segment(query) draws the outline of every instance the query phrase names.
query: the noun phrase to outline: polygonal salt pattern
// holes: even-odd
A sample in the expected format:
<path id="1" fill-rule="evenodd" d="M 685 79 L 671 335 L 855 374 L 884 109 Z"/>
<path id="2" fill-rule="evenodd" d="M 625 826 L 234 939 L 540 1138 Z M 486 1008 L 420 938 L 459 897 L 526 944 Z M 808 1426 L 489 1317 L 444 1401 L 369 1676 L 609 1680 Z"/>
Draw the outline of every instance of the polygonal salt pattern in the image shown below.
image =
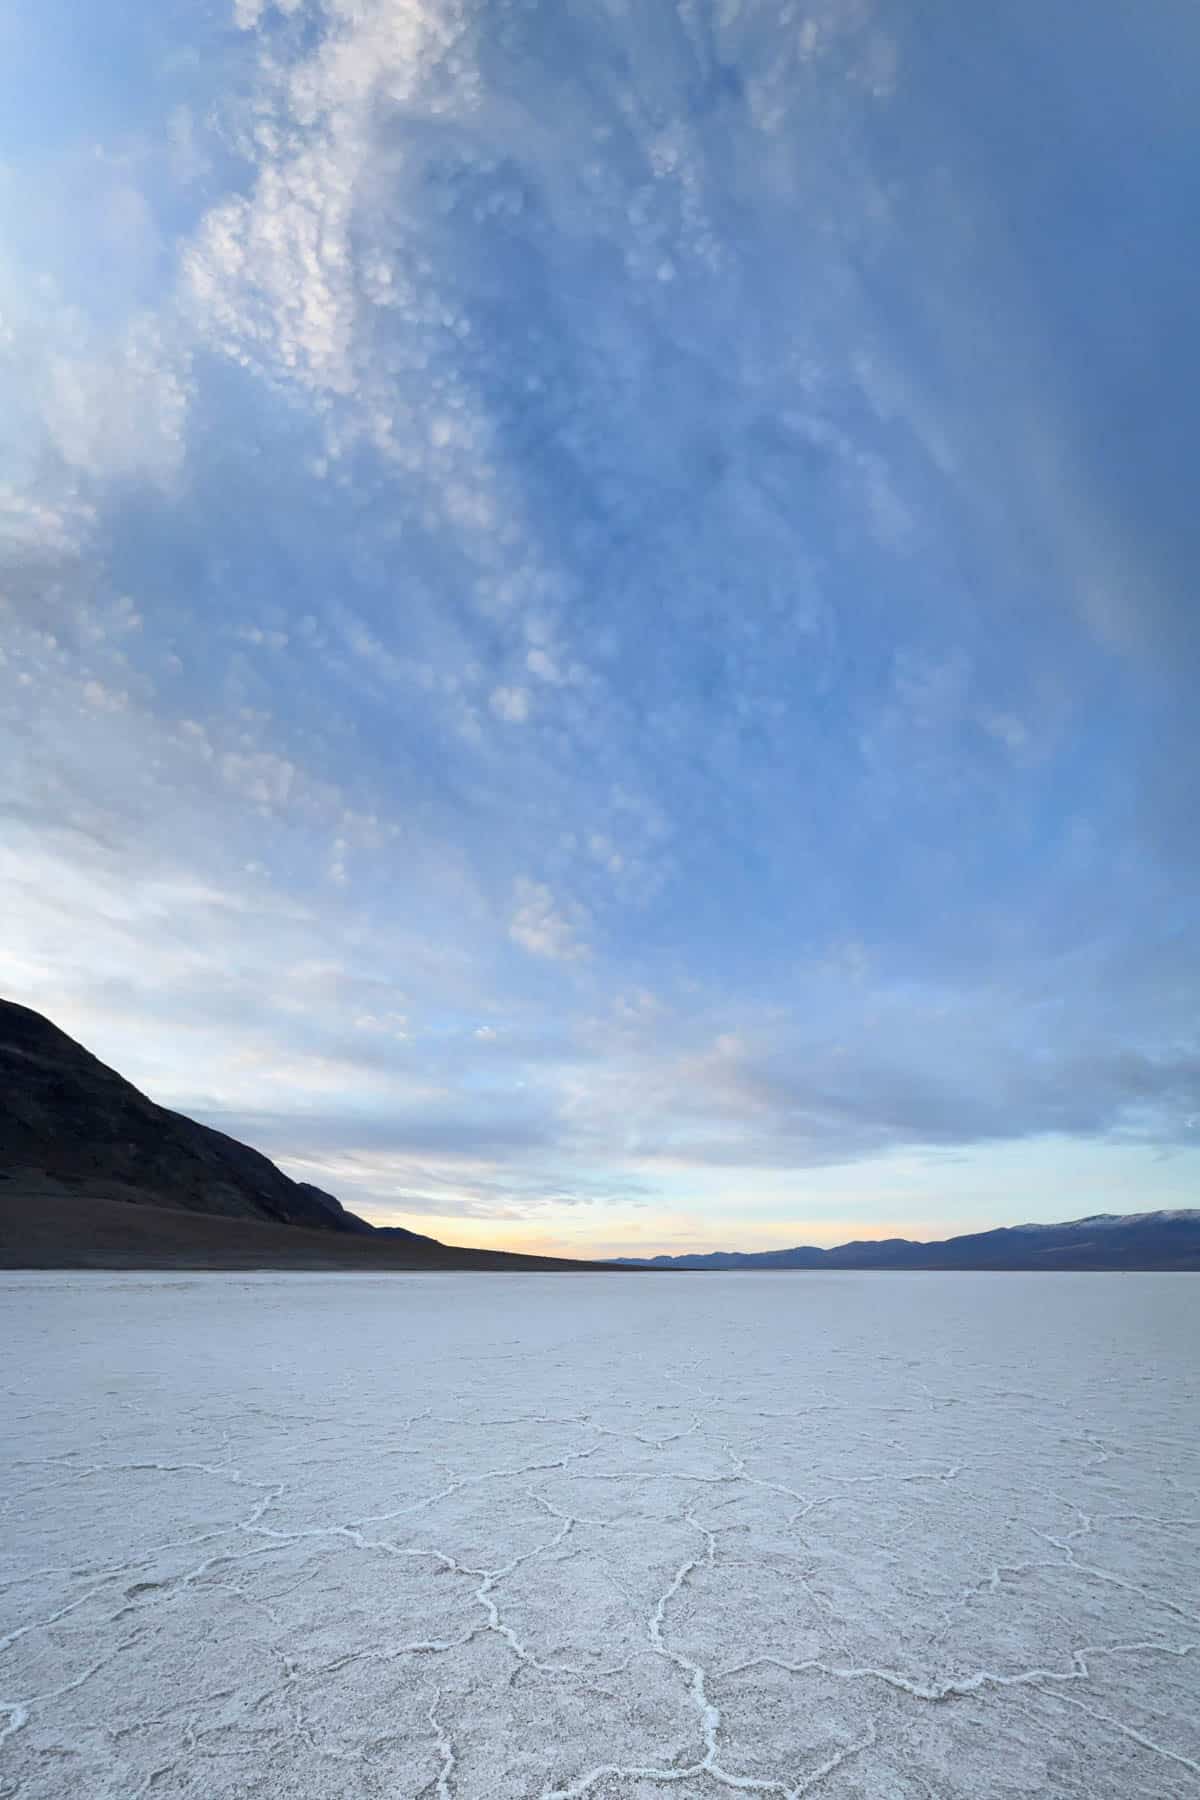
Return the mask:
<path id="1" fill-rule="evenodd" d="M 6 1275 L 0 1283 L 10 1351 L 2 1388 L 5 1459 L 0 1508 L 0 1800 L 346 1800 L 632 1800 L 664 1795 L 820 1795 L 829 1800 L 975 1800 L 1034 1794 L 1081 1800 L 1159 1800 L 1200 1793 L 1200 1283 L 1188 1275 L 819 1275 Z"/>

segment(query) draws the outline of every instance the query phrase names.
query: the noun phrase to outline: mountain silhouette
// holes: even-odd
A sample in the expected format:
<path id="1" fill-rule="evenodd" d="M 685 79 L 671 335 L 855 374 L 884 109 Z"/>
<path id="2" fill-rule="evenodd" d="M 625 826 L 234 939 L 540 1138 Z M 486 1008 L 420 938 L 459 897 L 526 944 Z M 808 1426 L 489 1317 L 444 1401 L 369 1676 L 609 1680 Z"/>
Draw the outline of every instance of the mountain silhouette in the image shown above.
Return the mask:
<path id="1" fill-rule="evenodd" d="M 153 1102 L 40 1013 L 0 999 L 0 1267 L 117 1267 L 574 1268 L 600 1265 L 461 1248 L 398 1227 L 377 1229 L 316 1186 L 292 1180 L 265 1156 L 243 1143 Z"/>

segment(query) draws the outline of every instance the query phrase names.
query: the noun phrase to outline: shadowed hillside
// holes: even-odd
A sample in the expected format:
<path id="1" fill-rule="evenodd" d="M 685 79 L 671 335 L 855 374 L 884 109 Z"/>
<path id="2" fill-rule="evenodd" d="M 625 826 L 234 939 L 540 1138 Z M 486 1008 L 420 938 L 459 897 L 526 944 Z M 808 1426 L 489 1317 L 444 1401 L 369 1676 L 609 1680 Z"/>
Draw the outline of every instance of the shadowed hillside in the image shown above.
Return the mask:
<path id="1" fill-rule="evenodd" d="M 0 1267 L 286 1267 L 362 1269 L 568 1269 L 605 1266 L 458 1248 L 399 1228 L 376 1230 L 317 1187 L 291 1180 L 264 1155 L 219 1132 L 157 1105 L 40 1014 L 0 1000 Z"/>

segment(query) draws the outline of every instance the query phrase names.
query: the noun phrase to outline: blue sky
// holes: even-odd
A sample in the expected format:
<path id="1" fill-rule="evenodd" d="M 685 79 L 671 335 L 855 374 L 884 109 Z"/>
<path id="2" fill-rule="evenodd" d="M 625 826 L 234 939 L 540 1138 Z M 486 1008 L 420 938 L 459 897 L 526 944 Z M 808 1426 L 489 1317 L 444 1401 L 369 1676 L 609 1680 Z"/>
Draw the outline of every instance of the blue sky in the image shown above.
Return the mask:
<path id="1" fill-rule="evenodd" d="M 1184 4 L 889 5 L 869 0 L 219 0 L 26 0 L 0 22 L 0 793 L 4 992 L 43 1009 L 160 1099 L 245 1137 L 370 1215 L 461 1241 L 599 1251 L 775 1245 L 1189 1204 L 1200 1172 L 1200 853 L 1196 471 L 1200 17 Z"/>

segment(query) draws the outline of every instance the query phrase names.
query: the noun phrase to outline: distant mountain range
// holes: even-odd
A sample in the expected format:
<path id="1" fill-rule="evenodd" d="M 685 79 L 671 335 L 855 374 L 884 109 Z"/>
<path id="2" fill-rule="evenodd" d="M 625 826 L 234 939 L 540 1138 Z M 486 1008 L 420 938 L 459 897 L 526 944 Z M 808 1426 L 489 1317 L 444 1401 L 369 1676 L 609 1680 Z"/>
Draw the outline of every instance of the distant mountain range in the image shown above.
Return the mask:
<path id="1" fill-rule="evenodd" d="M 153 1102 L 40 1014 L 0 999 L 0 1267 L 195 1267 L 395 1269 L 864 1270 L 1200 1269 L 1200 1210 L 1095 1216 L 1057 1225 L 1029 1224 L 924 1243 L 901 1239 L 853 1242 L 827 1250 L 809 1247 L 758 1253 L 721 1252 L 588 1263 L 457 1247 L 401 1228 L 374 1228 L 317 1187 L 291 1180 L 265 1156 L 232 1138 Z"/>
<path id="2" fill-rule="evenodd" d="M 261 1153 L 224 1134 L 156 1104 L 39 1013 L 0 999 L 0 1267 L 152 1267 L 571 1268 L 603 1266 L 458 1248 L 400 1228 L 376 1229 L 317 1187 L 294 1181 Z"/>
<path id="3" fill-rule="evenodd" d="M 622 1266 L 682 1270 L 1121 1270 L 1200 1270 L 1200 1209 L 1121 1215 L 1100 1214 L 1058 1224 L 1026 1224 L 928 1242 L 899 1239 L 854 1241 L 829 1249 L 804 1247 L 757 1253 L 722 1252 L 621 1260 Z"/>

